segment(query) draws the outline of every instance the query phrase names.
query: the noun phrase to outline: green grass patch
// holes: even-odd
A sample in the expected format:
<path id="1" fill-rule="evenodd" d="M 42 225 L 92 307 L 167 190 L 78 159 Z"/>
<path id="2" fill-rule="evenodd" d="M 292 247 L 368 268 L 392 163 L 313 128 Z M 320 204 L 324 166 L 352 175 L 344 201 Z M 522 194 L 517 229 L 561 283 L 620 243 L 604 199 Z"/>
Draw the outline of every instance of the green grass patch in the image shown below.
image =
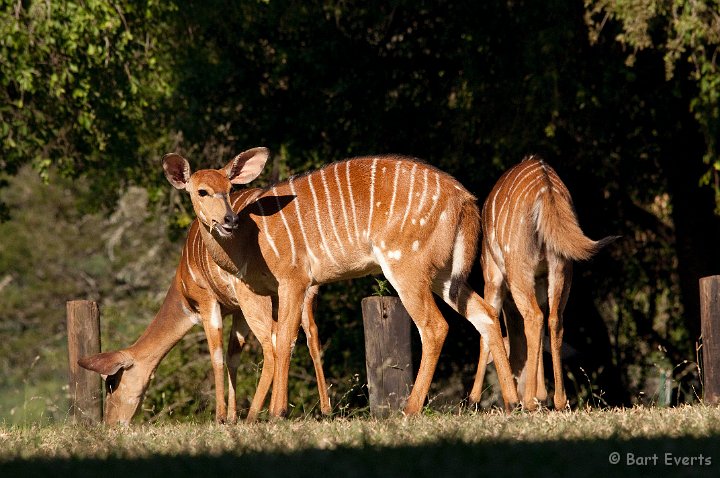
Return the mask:
<path id="1" fill-rule="evenodd" d="M 465 412 L 457 414 L 438 414 L 407 419 L 396 417 L 385 420 L 364 419 L 290 420 L 221 426 L 210 423 L 186 423 L 136 426 L 128 428 L 62 425 L 0 428 L 0 476 L 161 476 L 186 477 L 220 472 L 254 476 L 402 476 L 475 476 L 497 473 L 507 476 L 716 476 L 720 467 L 720 408 L 699 405 L 674 408 L 645 408 L 504 414 L 497 412 Z M 616 457 L 620 463 L 610 463 Z"/>

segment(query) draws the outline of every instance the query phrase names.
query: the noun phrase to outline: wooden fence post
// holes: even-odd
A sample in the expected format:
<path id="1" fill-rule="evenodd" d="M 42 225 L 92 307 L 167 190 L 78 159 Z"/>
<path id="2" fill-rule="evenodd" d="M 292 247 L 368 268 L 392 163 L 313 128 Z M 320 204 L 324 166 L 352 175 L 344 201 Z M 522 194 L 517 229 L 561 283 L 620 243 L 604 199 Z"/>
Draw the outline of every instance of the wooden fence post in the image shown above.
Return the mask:
<path id="1" fill-rule="evenodd" d="M 398 297 L 366 297 L 361 302 L 364 324 L 367 375 L 368 381 L 370 409 L 372 415 L 376 417 L 386 417 L 393 411 L 401 409 L 409 394 L 413 383 L 413 375 L 411 345 L 411 319 Z"/>
<path id="2" fill-rule="evenodd" d="M 713 404 L 720 404 L 720 275 L 701 278 L 699 283 L 700 293 L 702 352 L 703 397 L 706 403 Z"/>
<path id="3" fill-rule="evenodd" d="M 102 422 L 102 379 L 97 373 L 83 369 L 77 363 L 79 358 L 89 355 L 100 353 L 101 348 L 100 339 L 100 313 L 97 303 L 85 300 L 75 300 L 66 302 L 67 316 L 68 350 L 69 362 L 69 384 L 70 412 L 75 422 L 94 423 Z"/>

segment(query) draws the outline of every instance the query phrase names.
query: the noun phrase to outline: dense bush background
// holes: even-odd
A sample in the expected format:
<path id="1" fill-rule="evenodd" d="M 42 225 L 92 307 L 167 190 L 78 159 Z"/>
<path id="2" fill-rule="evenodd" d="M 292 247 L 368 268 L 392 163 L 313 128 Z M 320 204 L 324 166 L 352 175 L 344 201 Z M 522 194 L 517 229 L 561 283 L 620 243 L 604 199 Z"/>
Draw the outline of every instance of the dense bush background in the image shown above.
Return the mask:
<path id="1" fill-rule="evenodd" d="M 159 159 L 166 151 L 180 151 L 197 166 L 221 165 L 239 151 L 263 144 L 273 151 L 273 160 L 258 186 L 352 155 L 392 152 L 417 156 L 457 176 L 481 201 L 503 171 L 529 153 L 540 153 L 556 168 L 573 195 L 582 227 L 591 238 L 620 233 L 624 238 L 590 262 L 578 265 L 567 313 L 565 341 L 577 352 L 567 362 L 568 387 L 574 404 L 676 403 L 696 400 L 700 394 L 696 348 L 700 335 L 697 279 L 720 269 L 720 221 L 717 215 L 720 74 L 716 63 L 720 34 L 719 3 L 651 0 L 512 2 L 451 1 L 335 2 L 242 1 L 152 2 L 86 0 L 82 2 L 0 1 L 0 212 L 5 221 L 0 226 L 0 416 L 11 422 L 64 419 L 67 413 L 64 302 L 72 297 L 99 300 L 103 314 L 103 348 L 108 349 L 131 344 L 154 315 L 173 273 L 192 210 L 163 180 Z M 323 287 L 317 314 L 335 410 L 349 415 L 365 405 L 363 341 L 359 299 L 374 292 L 372 279 Z M 164 360 L 144 404 L 144 418 L 185 417 L 212 412 L 210 366 L 201 329 L 197 328 Z M 451 329 L 431 395 L 434 404 L 460 404 L 474 373 L 478 339 L 471 327 L 447 311 Z M 297 347 L 290 398 L 298 414 L 312 414 L 317 401 L 305 347 Z M 253 392 L 261 356 L 251 346 L 243 372 L 242 399 Z M 481 289 L 479 270 L 472 280 Z"/>

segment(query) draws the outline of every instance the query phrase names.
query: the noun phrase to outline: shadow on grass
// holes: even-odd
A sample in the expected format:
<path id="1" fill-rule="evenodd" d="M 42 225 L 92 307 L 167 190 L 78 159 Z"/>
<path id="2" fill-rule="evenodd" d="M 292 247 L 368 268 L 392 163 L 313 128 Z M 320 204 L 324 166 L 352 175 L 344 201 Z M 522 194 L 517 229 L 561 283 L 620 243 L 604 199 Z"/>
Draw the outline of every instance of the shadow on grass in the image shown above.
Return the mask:
<path id="1" fill-rule="evenodd" d="M 222 454 L 215 456 L 166 455 L 140 459 L 51 459 L 17 460 L 0 464 L 0 477 L 38 477 L 59 476 L 76 478 L 93 477 L 164 477 L 171 478 L 215 476 L 219 477 L 236 476 L 245 477 L 282 476 L 322 478 L 343 478 L 380 476 L 421 478 L 492 476 L 573 477 L 582 476 L 606 478 L 628 476 L 720 476 L 720 437 L 700 439 L 685 437 L 627 441 L 615 440 L 583 441 L 465 443 L 445 442 L 424 446 L 341 448 L 330 450 L 315 449 L 286 453 L 270 453 Z M 619 463 L 611 464 L 612 458 L 617 458 Z"/>

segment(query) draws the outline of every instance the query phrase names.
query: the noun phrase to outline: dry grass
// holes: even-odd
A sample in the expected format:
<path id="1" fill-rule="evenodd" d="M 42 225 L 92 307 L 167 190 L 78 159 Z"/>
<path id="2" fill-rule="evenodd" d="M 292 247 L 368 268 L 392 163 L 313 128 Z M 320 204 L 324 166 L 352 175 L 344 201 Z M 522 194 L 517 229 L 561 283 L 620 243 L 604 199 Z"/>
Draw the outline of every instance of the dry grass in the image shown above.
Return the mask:
<path id="1" fill-rule="evenodd" d="M 701 406 L 674 408 L 637 408 L 622 410 L 594 410 L 574 412 L 544 412 L 506 416 L 498 412 L 424 416 L 412 419 L 392 418 L 387 420 L 341 419 L 323 421 L 299 420 L 220 426 L 209 423 L 149 425 L 135 426 L 128 429 L 63 425 L 22 428 L 18 427 L 0 428 L 0 476 L 101 476 L 157 476 L 168 474 L 174 478 L 219 472 L 250 476 L 274 475 L 315 476 L 320 473 L 342 476 L 470 476 L 495 472 L 512 475 L 532 472 L 536 476 L 575 476 L 579 465 L 587 476 L 634 476 L 638 473 L 647 475 L 697 476 L 704 473 L 716 476 L 720 462 L 720 408 Z M 663 463 L 666 452 L 676 457 L 704 455 L 703 461 L 691 465 L 669 466 Z M 659 455 L 657 464 L 638 467 L 625 464 L 629 453 L 634 457 Z M 622 464 L 612 466 L 607 458 L 613 450 L 621 454 Z"/>

